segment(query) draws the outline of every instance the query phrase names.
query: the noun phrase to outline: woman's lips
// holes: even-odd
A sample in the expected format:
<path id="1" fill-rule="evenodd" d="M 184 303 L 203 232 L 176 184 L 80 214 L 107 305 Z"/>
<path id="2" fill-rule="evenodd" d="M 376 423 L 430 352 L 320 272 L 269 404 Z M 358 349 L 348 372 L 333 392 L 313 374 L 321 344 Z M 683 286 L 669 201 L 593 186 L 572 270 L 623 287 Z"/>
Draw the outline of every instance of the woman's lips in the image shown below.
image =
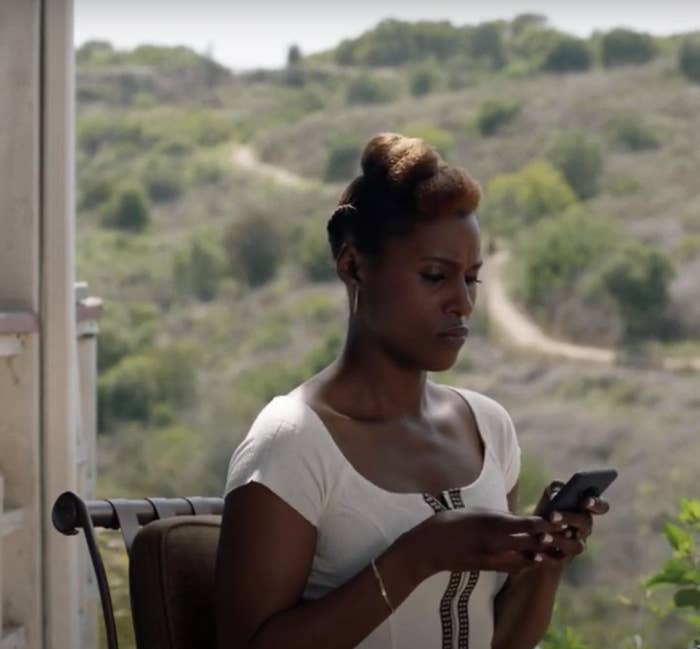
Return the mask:
<path id="1" fill-rule="evenodd" d="M 438 335 L 447 341 L 455 344 L 459 344 L 463 343 L 468 335 L 469 331 L 468 327 L 464 326 L 457 326 L 441 332 Z"/>

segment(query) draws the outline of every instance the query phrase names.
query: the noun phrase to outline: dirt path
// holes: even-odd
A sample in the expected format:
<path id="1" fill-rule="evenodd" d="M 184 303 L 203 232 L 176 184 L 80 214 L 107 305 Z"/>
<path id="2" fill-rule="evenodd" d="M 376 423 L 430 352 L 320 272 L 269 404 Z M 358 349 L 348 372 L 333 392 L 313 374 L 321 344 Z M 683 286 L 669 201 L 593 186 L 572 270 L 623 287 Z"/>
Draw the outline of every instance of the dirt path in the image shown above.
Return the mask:
<path id="1" fill-rule="evenodd" d="M 487 258 L 484 265 L 484 291 L 488 316 L 505 342 L 515 347 L 548 356 L 577 360 L 606 365 L 614 365 L 618 360 L 618 352 L 613 349 L 578 345 L 554 339 L 546 334 L 513 303 L 508 296 L 503 280 L 503 270 L 509 259 L 508 251 L 501 251 Z M 323 186 L 321 182 L 300 176 L 282 168 L 260 161 L 253 150 L 247 146 L 239 146 L 232 152 L 231 161 L 234 166 L 269 178 L 284 185 L 301 189 L 307 189 Z M 675 371 L 700 371 L 700 358 L 665 358 L 661 363 L 664 369 Z"/>

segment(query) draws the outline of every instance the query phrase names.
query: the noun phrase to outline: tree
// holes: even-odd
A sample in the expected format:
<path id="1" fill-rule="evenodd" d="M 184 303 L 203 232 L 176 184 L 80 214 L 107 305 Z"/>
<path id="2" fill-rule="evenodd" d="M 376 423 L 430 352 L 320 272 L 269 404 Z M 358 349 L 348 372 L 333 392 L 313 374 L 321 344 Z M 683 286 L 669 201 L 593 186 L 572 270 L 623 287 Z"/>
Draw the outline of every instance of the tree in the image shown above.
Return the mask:
<path id="1" fill-rule="evenodd" d="M 511 122 L 519 112 L 521 107 L 519 103 L 515 101 L 499 100 L 490 100 L 483 103 L 480 107 L 476 120 L 476 126 L 480 134 L 487 137 L 495 134 L 504 126 Z"/>
<path id="2" fill-rule="evenodd" d="M 563 35 L 553 42 L 546 54 L 542 64 L 542 68 L 547 71 L 554 72 L 574 72 L 587 70 L 591 67 L 593 59 L 592 53 L 588 44 L 585 40 L 569 36 Z"/>
<path id="3" fill-rule="evenodd" d="M 282 251 L 281 236 L 278 228 L 268 216 L 252 212 L 242 219 L 231 224 L 224 237 L 224 249 L 229 268 L 234 275 L 252 287 L 260 286 L 274 277 L 280 264 Z"/>
<path id="4" fill-rule="evenodd" d="M 598 141 L 582 133 L 571 131 L 562 133 L 555 137 L 548 147 L 547 152 L 547 157 L 562 173 L 579 198 L 585 200 L 595 195 L 598 190 L 598 184 L 603 165 L 603 154 Z"/>
<path id="5" fill-rule="evenodd" d="M 560 214 L 576 203 L 576 196 L 560 172 L 546 161 L 536 161 L 528 165 L 516 173 L 499 175 L 491 181 L 485 194 L 484 218 L 489 222 L 489 228 L 496 233 L 509 236 L 545 217 Z"/>
<path id="6" fill-rule="evenodd" d="M 680 70 L 689 80 L 700 83 L 700 38 L 687 38 L 683 41 L 679 51 L 679 56 L 678 61 Z"/>
<path id="7" fill-rule="evenodd" d="M 114 191 L 110 199 L 104 206 L 102 210 L 102 223 L 108 227 L 135 232 L 139 232 L 145 229 L 149 221 L 149 203 L 145 192 L 142 187 L 134 184 L 128 184 L 120 187 Z"/>
<path id="8" fill-rule="evenodd" d="M 620 28 L 606 33 L 601 40 L 601 57 L 604 67 L 610 67 L 622 65 L 637 65 L 645 63 L 653 59 L 657 54 L 657 48 L 651 35 Z"/>
<path id="9" fill-rule="evenodd" d="M 625 326 L 625 332 L 628 339 L 642 338 L 662 334 L 663 325 L 667 322 L 666 311 L 670 301 L 669 285 L 674 275 L 673 267 L 669 259 L 660 251 L 649 245 L 631 241 L 624 244 L 603 262 L 599 271 L 599 280 L 603 288 L 615 301 Z"/>
<path id="10" fill-rule="evenodd" d="M 326 161 L 324 179 L 328 182 L 346 181 L 356 175 L 359 170 L 359 163 L 362 147 L 361 143 L 354 138 L 340 138 L 330 147 Z"/>
<path id="11" fill-rule="evenodd" d="M 486 22 L 478 25 L 471 31 L 468 41 L 468 50 L 472 56 L 476 59 L 482 60 L 488 63 L 492 69 L 497 70 L 503 68 L 507 60 L 507 56 L 502 33 L 503 26 L 497 22 Z"/>
<path id="12" fill-rule="evenodd" d="M 293 44 L 288 48 L 287 59 L 287 66 L 290 67 L 296 66 L 301 63 L 302 57 L 301 50 L 297 44 Z"/>

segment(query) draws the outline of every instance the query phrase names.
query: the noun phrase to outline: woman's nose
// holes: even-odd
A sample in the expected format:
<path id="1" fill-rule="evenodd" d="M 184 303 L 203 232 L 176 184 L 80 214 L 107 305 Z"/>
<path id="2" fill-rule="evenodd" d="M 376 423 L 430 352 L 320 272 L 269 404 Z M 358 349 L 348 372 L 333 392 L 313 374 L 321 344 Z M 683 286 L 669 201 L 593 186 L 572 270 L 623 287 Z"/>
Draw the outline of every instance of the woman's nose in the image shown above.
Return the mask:
<path id="1" fill-rule="evenodd" d="M 471 315 L 474 308 L 475 298 L 475 287 L 465 282 L 460 282 L 450 306 L 451 306 L 451 311 L 461 317 Z"/>

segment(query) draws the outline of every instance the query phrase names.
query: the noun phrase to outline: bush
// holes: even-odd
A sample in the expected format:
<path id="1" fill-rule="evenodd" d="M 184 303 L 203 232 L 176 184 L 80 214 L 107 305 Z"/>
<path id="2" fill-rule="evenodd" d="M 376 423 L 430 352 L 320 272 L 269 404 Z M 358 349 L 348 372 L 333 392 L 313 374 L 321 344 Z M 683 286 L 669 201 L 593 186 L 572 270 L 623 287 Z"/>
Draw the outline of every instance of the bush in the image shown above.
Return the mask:
<path id="1" fill-rule="evenodd" d="M 132 421 L 151 422 L 156 404 L 165 403 L 170 404 L 175 408 L 180 408 L 192 402 L 194 394 L 194 370 L 190 351 L 181 346 L 173 346 L 166 348 L 124 357 L 101 376 L 98 385 L 98 399 L 100 430 L 109 430 L 116 421 Z"/>
<path id="2" fill-rule="evenodd" d="M 428 94 L 434 91 L 440 86 L 441 80 L 441 76 L 435 64 L 430 63 L 426 63 L 414 69 L 411 74 L 409 80 L 409 85 L 411 93 L 414 97 L 420 97 Z"/>
<path id="3" fill-rule="evenodd" d="M 495 134 L 504 126 L 511 122 L 519 112 L 521 107 L 519 103 L 514 101 L 498 100 L 490 100 L 482 104 L 479 110 L 476 120 L 476 127 L 480 134 L 484 136 L 490 136 Z"/>
<path id="4" fill-rule="evenodd" d="M 362 74 L 353 78 L 348 84 L 346 94 L 346 101 L 348 105 L 377 104 L 386 103 L 392 100 L 396 94 L 395 89 L 390 85 L 388 81 L 382 81 L 376 78 L 366 74 Z"/>
<path id="5" fill-rule="evenodd" d="M 648 245 L 636 242 L 627 242 L 601 264 L 597 274 L 602 288 L 614 299 L 625 327 L 625 335 L 629 340 L 663 335 L 667 319 L 666 311 L 670 302 L 669 285 L 674 275 L 673 267 L 669 259 L 658 250 Z"/>
<path id="6" fill-rule="evenodd" d="M 179 291 L 188 295 L 194 295 L 198 300 L 209 301 L 216 297 L 222 272 L 222 262 L 212 246 L 201 240 L 196 239 L 190 242 L 189 247 L 176 253 L 173 269 L 174 278 L 176 286 Z"/>
<path id="7" fill-rule="evenodd" d="M 146 161 L 143 166 L 142 176 L 149 198 L 155 202 L 164 202 L 173 200 L 181 195 L 186 187 L 185 176 L 183 170 L 183 163 L 174 163 L 167 159 L 163 158 L 153 158 Z"/>
<path id="8" fill-rule="evenodd" d="M 660 140 L 653 129 L 645 123 L 641 116 L 634 114 L 628 115 L 620 116 L 610 122 L 609 127 L 610 136 L 613 142 L 624 149 L 631 151 L 641 151 L 659 148 Z"/>
<path id="9" fill-rule="evenodd" d="M 500 175 L 491 181 L 485 194 L 484 218 L 489 224 L 489 229 L 498 234 L 510 235 L 544 217 L 560 214 L 577 202 L 575 194 L 559 171 L 546 162 L 538 161 L 529 164 L 517 173 Z"/>
<path id="10" fill-rule="evenodd" d="M 282 251 L 281 240 L 281 235 L 278 228 L 269 217 L 256 213 L 251 214 L 234 223 L 229 227 L 224 237 L 224 247 L 225 257 L 232 274 L 253 287 L 260 286 L 274 277 L 280 264 Z"/>
<path id="11" fill-rule="evenodd" d="M 311 281 L 326 281 L 336 278 L 336 272 L 332 258 L 327 233 L 323 223 L 313 219 L 304 226 L 299 244 L 298 259 L 303 272 L 307 279 Z"/>
<path id="12" fill-rule="evenodd" d="M 657 53 L 656 45 L 651 35 L 624 29 L 614 29 L 603 36 L 601 40 L 601 59 L 604 66 L 609 67 L 624 65 L 637 65 L 645 63 L 653 59 Z"/>
<path id="13" fill-rule="evenodd" d="M 502 32 L 503 26 L 496 22 L 486 22 L 480 24 L 475 27 L 468 33 L 467 46 L 467 50 L 473 58 L 486 62 L 492 69 L 497 70 L 503 68 L 506 62 L 507 58 Z"/>
<path id="14" fill-rule="evenodd" d="M 123 185 L 115 190 L 110 199 L 103 207 L 101 217 L 103 225 L 117 229 L 135 232 L 139 232 L 145 229 L 148 224 L 150 217 L 149 212 L 150 208 L 147 196 L 142 187 L 134 185 Z"/>
<path id="15" fill-rule="evenodd" d="M 324 176 L 325 182 L 331 182 L 346 181 L 356 176 L 359 172 L 359 165 L 362 146 L 360 142 L 353 138 L 344 138 L 338 140 L 330 146 L 326 161 Z"/>
<path id="16" fill-rule="evenodd" d="M 575 132 L 567 132 L 556 136 L 547 148 L 547 157 L 562 173 L 579 198 L 586 200 L 598 192 L 598 184 L 603 165 L 603 157 L 600 145 L 597 141 L 584 134 Z"/>
<path id="17" fill-rule="evenodd" d="M 588 70 L 592 66 L 593 57 L 588 43 L 584 40 L 569 36 L 560 36 L 557 40 L 552 43 L 546 54 L 542 63 L 542 69 L 546 71 L 562 73 L 563 72 L 575 72 Z"/>
<path id="18" fill-rule="evenodd" d="M 700 38 L 685 38 L 679 50 L 678 61 L 679 68 L 684 75 L 692 81 L 700 83 Z"/>
<path id="19" fill-rule="evenodd" d="M 575 209 L 559 217 L 546 218 L 522 233 L 516 245 L 518 263 L 519 291 L 528 307 L 538 309 L 552 310 L 556 303 L 573 290 L 581 278 L 613 248 L 618 235 L 611 226 Z"/>

